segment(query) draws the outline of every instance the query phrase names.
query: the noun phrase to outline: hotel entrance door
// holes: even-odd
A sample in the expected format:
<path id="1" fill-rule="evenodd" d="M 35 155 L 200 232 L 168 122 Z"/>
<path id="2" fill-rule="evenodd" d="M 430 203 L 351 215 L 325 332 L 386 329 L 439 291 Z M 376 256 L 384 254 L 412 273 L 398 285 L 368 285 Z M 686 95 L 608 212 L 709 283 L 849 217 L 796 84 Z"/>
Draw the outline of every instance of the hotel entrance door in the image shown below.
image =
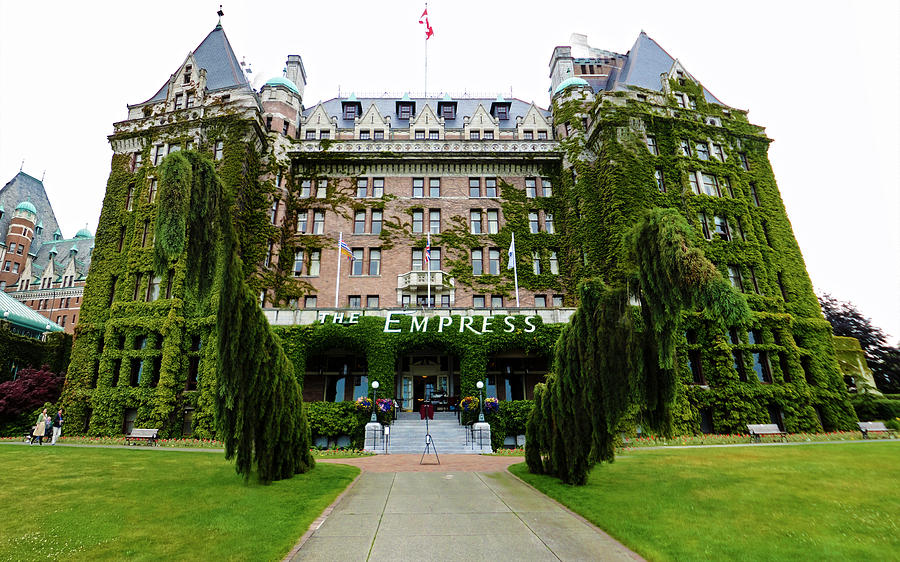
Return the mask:
<path id="1" fill-rule="evenodd" d="M 401 368 L 400 386 L 401 410 L 406 411 L 418 411 L 421 404 L 427 400 L 445 401 L 449 393 L 451 382 L 450 360 L 448 356 L 424 355 L 403 357 Z"/>

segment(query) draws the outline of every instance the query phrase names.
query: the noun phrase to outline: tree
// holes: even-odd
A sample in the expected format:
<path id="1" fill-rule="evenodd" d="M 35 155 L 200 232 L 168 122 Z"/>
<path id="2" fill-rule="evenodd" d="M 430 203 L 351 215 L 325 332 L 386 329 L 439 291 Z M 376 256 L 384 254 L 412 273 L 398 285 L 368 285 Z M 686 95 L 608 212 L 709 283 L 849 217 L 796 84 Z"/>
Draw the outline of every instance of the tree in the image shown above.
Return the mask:
<path id="1" fill-rule="evenodd" d="M 20 370 L 15 380 L 0 383 L 0 421 L 6 421 L 11 420 L 23 414 L 27 414 L 49 402 L 54 404 L 59 398 L 65 377 L 52 372 L 46 365 L 39 369 L 33 369 L 29 368 Z"/>
<path id="2" fill-rule="evenodd" d="M 868 365 L 872 371 L 877 388 L 884 393 L 900 393 L 900 347 L 893 347 L 888 344 L 886 334 L 859 311 L 853 303 L 841 301 L 826 293 L 818 297 L 825 318 L 831 323 L 834 335 L 854 338 L 858 340 L 866 356 Z"/>

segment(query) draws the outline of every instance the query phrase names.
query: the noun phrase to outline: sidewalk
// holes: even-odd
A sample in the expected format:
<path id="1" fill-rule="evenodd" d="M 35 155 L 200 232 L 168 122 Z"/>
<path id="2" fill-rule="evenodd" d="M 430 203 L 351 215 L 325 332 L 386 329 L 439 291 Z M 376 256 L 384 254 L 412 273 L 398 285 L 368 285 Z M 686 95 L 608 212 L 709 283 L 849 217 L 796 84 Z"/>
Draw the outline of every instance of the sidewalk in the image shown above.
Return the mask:
<path id="1" fill-rule="evenodd" d="M 424 472 L 417 469 L 419 459 L 402 459 L 392 454 L 393 469 L 371 462 L 355 483 L 333 507 L 332 511 L 294 554 L 290 560 L 413 560 L 417 561 L 438 560 L 642 560 L 637 555 L 580 517 L 526 485 L 506 471 L 505 467 L 523 459 L 514 457 L 473 457 L 482 461 L 485 472 L 460 472 L 466 459 L 457 459 L 450 455 L 441 458 L 442 465 L 431 465 Z M 358 465 L 385 457 L 370 457 L 363 459 L 336 459 L 332 462 Z"/>

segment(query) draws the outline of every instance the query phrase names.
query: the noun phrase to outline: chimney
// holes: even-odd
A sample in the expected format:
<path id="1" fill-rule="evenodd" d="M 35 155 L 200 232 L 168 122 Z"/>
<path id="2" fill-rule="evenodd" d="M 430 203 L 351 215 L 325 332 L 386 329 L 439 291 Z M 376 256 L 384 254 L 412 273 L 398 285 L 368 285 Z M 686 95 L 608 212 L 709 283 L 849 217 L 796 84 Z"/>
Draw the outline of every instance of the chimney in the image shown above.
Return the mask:
<path id="1" fill-rule="evenodd" d="M 288 55 L 286 63 L 286 77 L 296 85 L 300 93 L 301 99 L 302 99 L 306 82 L 306 75 L 300 55 Z"/>

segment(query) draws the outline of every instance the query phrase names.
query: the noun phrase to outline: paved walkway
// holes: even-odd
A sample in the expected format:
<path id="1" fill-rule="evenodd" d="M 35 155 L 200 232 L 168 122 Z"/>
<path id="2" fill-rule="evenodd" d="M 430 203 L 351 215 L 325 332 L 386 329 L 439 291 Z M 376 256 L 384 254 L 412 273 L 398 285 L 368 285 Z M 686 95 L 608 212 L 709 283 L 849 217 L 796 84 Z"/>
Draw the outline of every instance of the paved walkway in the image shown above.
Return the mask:
<path id="1" fill-rule="evenodd" d="M 530 561 L 548 560 L 641 560 L 637 555 L 580 517 L 520 481 L 505 470 L 507 465 L 522 461 L 522 457 L 502 457 L 466 455 L 441 457 L 441 465 L 418 465 L 420 455 L 391 455 L 353 459 L 330 459 L 326 461 L 362 466 L 363 472 L 353 486 L 347 490 L 291 559 L 324 561 L 407 560 L 419 561 L 442 560 L 464 561 L 473 560 Z"/>

